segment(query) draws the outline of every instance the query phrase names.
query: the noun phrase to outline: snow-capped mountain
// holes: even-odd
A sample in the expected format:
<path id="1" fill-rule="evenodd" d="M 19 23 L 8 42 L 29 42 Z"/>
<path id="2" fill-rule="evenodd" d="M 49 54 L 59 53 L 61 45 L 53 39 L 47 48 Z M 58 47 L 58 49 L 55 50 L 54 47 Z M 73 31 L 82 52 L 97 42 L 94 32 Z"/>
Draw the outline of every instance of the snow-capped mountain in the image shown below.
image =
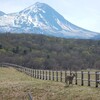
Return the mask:
<path id="1" fill-rule="evenodd" d="M 98 34 L 98 33 L 86 30 L 75 25 L 74 25 L 68 21 L 56 11 L 48 5 L 46 4 L 37 2 L 33 5 L 17 13 L 9 14 L 5 14 L 1 16 L 0 17 L 0 32 L 4 32 L 19 33 L 29 33 L 42 34 L 54 36 L 58 37 L 73 38 L 77 38 L 90 39 L 97 36 Z"/>
<path id="2" fill-rule="evenodd" d="M 5 13 L 1 11 L 0 12 L 0 16 L 6 15 L 5 14 Z"/>

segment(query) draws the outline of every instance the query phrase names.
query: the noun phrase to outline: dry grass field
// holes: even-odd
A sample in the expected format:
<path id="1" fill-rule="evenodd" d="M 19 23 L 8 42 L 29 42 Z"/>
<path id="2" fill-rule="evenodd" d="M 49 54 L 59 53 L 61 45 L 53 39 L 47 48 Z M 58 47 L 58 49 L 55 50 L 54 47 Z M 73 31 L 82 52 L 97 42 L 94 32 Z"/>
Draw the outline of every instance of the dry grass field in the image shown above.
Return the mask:
<path id="1" fill-rule="evenodd" d="M 28 93 L 30 92 L 32 94 L 33 100 L 100 100 L 100 88 L 95 88 L 84 86 L 80 86 L 72 85 L 74 86 L 65 87 L 65 83 L 56 82 L 52 81 L 41 80 L 32 78 L 33 77 L 28 76 L 23 73 L 19 72 L 14 69 L 10 67 L 8 68 L 0 68 L 0 100 L 29 100 L 29 98 Z"/>

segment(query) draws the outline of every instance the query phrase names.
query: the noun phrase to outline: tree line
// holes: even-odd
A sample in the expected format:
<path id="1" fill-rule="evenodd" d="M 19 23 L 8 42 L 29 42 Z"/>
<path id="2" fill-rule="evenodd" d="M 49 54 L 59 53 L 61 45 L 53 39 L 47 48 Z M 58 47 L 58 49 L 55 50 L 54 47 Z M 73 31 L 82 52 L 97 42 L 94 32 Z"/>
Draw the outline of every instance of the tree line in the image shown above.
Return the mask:
<path id="1" fill-rule="evenodd" d="M 89 68 L 100 69 L 100 40 L 93 40 L 75 39 L 68 39 L 52 37 L 42 35 L 28 34 L 0 34 L 0 62 L 14 63 L 15 64 L 21 65 L 26 67 L 30 67 L 36 69 L 47 69 L 60 70 L 69 69 L 76 70 L 85 69 Z"/>

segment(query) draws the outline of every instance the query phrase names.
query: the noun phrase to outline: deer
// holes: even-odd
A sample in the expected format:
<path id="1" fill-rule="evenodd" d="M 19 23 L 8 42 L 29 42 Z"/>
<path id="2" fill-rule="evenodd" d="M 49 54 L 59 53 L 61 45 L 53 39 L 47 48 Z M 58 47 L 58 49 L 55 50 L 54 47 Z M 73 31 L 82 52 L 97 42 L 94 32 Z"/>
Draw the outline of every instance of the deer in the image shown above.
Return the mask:
<path id="1" fill-rule="evenodd" d="M 66 85 L 70 86 L 68 85 L 72 84 L 73 86 L 73 79 L 75 76 L 75 74 L 73 72 L 72 74 L 65 77 L 65 81 Z"/>

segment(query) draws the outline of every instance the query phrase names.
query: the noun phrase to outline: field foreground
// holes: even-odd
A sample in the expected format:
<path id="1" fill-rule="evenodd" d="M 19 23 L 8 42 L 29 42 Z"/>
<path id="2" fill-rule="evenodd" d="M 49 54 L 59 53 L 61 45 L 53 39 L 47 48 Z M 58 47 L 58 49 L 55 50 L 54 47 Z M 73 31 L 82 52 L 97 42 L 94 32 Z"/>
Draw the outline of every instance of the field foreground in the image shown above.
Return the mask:
<path id="1" fill-rule="evenodd" d="M 65 87 L 65 83 L 55 82 L 51 81 L 47 81 L 35 79 L 31 77 L 26 75 L 23 73 L 19 72 L 14 69 L 10 67 L 11 68 L 0 68 L 0 100 L 29 100 L 28 92 L 29 93 L 31 93 L 33 98 L 33 100 L 100 100 L 100 88 L 94 88 L 82 86 L 78 86 L 74 85 L 74 86 Z"/>

